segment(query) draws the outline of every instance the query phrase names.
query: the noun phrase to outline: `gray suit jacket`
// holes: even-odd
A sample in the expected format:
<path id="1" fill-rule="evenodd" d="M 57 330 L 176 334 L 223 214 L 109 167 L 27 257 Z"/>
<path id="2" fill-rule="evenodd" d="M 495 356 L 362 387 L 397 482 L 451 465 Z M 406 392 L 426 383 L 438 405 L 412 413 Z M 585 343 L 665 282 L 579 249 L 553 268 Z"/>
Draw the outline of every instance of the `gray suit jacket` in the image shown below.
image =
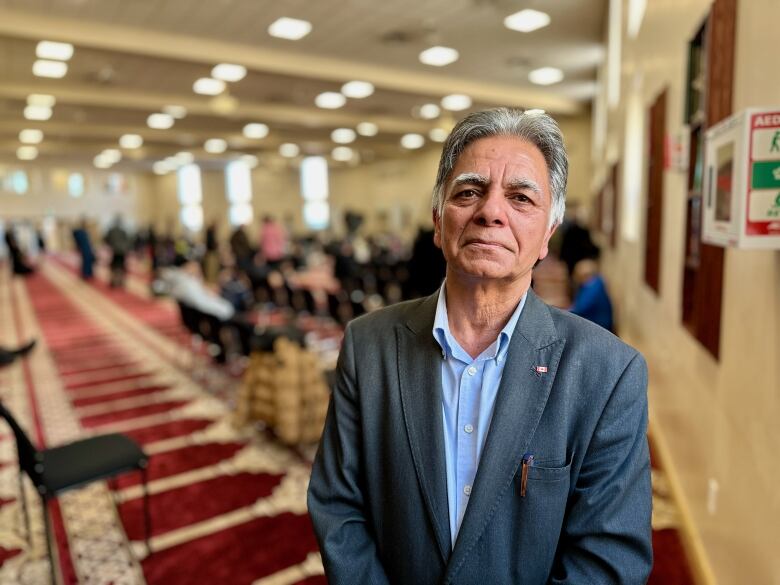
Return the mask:
<path id="1" fill-rule="evenodd" d="M 453 549 L 449 532 L 441 394 L 441 350 L 431 334 L 438 295 L 396 305 L 355 320 L 348 326 L 339 360 L 338 377 L 309 488 L 308 505 L 330 583 L 421 585 L 448 584 L 645 584 L 652 564 L 650 467 L 647 440 L 646 365 L 641 355 L 605 330 L 571 314 L 546 306 L 531 290 L 513 334 L 491 424 L 468 506 Z M 520 462 L 525 453 L 535 454 L 524 498 L 520 495 Z M 535 366 L 547 366 L 546 374 Z"/>

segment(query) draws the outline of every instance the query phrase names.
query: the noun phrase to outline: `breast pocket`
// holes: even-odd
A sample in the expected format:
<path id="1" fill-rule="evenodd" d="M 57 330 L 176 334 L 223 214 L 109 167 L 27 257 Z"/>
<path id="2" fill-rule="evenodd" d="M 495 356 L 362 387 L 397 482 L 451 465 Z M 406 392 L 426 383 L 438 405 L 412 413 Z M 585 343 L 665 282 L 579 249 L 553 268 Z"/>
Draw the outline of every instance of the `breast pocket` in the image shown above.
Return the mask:
<path id="1" fill-rule="evenodd" d="M 513 486 L 514 490 L 513 499 L 517 510 L 515 544 L 520 551 L 533 550 L 541 575 L 547 575 L 552 565 L 563 525 L 570 487 L 571 462 L 563 466 L 549 466 L 544 462 L 529 468 L 524 497 L 522 493 L 522 467 L 518 469 Z M 518 565 L 518 571 L 522 573 L 523 567 Z"/>
<path id="2" fill-rule="evenodd" d="M 545 462 L 531 466 L 528 471 L 528 481 L 555 482 L 570 478 L 571 466 L 571 460 L 567 465 L 561 466 L 556 466 L 548 467 Z M 568 490 L 568 482 L 566 482 L 567 488 Z"/>

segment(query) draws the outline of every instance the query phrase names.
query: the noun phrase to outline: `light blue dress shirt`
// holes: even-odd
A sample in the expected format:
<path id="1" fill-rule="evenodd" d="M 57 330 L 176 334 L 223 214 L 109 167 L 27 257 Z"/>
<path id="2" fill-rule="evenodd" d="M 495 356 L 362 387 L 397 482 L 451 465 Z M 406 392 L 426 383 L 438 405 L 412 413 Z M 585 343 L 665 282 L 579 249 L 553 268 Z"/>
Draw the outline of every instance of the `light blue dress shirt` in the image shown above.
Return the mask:
<path id="1" fill-rule="evenodd" d="M 434 337 L 441 347 L 443 358 L 441 367 L 443 424 L 451 545 L 454 546 L 468 503 L 481 455 L 493 415 L 496 396 L 502 376 L 510 340 L 527 297 L 527 293 L 523 295 L 510 319 L 492 344 L 474 359 L 457 343 L 449 328 L 445 289 L 443 284 L 440 290 L 433 329 Z"/>

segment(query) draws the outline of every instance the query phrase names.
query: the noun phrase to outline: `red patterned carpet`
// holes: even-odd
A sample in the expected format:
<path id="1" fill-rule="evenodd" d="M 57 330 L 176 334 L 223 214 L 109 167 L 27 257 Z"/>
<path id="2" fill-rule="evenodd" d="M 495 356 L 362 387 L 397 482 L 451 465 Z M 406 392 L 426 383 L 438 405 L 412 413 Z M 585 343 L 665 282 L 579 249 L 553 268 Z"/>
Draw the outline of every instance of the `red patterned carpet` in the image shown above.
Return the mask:
<path id="1" fill-rule="evenodd" d="M 36 429 L 49 446 L 90 433 L 123 432 L 140 442 L 151 456 L 149 472 L 153 554 L 147 557 L 141 543 L 144 534 L 139 476 L 131 473 L 108 484 L 118 502 L 115 513 L 107 491 L 64 499 L 55 523 L 64 582 L 177 584 L 192 583 L 254 583 L 258 585 L 325 584 L 315 541 L 305 509 L 305 489 L 308 478 L 309 462 L 265 436 L 232 427 L 228 408 L 196 383 L 182 358 L 184 336 L 175 306 L 125 290 L 108 289 L 100 280 L 88 286 L 76 277 L 70 260 L 49 263 L 41 273 L 17 285 L 13 312 L 17 331 L 39 332 L 43 339 L 24 377 L 17 375 L 15 403 L 28 410 L 27 429 Z M 678 529 L 678 516 L 663 475 L 653 456 L 655 501 L 654 532 L 655 567 L 649 583 L 656 585 L 687 585 L 693 583 Z M 9 546 L 14 541 L 0 538 L 0 582 L 10 582 L 36 562 L 23 546 Z M 85 514 L 118 534 L 112 547 L 93 558 L 80 552 L 91 537 L 78 517 Z M 16 506 L 16 492 L 0 490 L 0 513 Z M 0 454 L 13 453 L 6 439 L 0 442 Z M 5 465 L 0 472 L 12 477 L 15 465 Z M 37 582 L 28 577 L 18 582 Z"/>

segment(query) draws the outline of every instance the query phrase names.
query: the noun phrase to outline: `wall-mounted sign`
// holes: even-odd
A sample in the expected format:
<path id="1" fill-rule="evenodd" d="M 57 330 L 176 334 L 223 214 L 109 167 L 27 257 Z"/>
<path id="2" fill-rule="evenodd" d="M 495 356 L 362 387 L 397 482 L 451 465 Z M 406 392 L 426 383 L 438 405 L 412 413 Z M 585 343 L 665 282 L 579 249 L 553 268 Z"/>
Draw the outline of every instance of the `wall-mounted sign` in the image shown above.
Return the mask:
<path id="1" fill-rule="evenodd" d="M 703 221 L 703 240 L 708 243 L 743 248 L 757 248 L 780 249 L 780 108 L 768 109 L 748 109 L 734 115 L 709 129 L 706 134 Z"/>

